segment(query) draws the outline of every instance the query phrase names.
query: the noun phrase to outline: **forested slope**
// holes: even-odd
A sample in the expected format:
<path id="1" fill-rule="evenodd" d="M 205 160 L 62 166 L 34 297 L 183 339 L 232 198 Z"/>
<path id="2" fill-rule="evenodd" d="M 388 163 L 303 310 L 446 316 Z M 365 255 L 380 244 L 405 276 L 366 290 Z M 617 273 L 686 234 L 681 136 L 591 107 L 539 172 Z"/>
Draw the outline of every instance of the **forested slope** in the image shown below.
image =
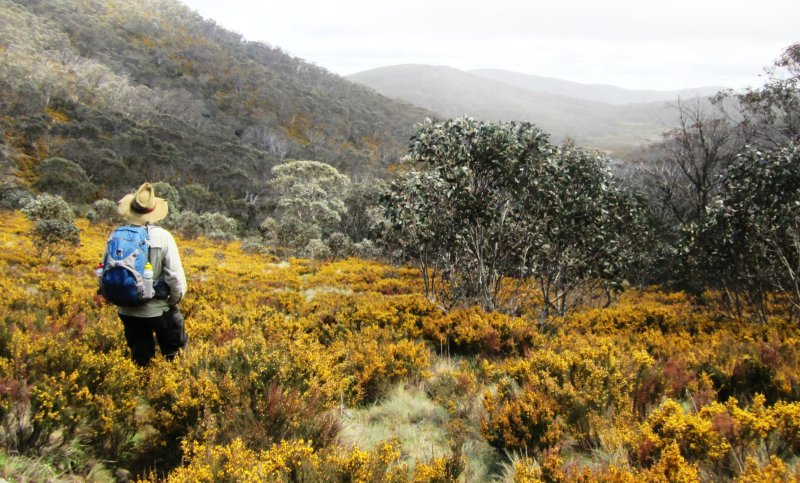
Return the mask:
<path id="1" fill-rule="evenodd" d="M 41 160 L 57 156 L 77 163 L 88 174 L 95 196 L 115 197 L 143 178 L 164 180 L 179 186 L 197 182 L 228 201 L 263 191 L 268 168 L 286 158 L 309 158 L 327 162 L 349 173 L 379 173 L 403 152 L 415 124 L 427 115 L 424 111 L 390 100 L 266 44 L 245 41 L 240 35 L 225 30 L 173 0 L 49 1 L 0 1 L 0 116 L 2 176 L 35 185 Z"/>

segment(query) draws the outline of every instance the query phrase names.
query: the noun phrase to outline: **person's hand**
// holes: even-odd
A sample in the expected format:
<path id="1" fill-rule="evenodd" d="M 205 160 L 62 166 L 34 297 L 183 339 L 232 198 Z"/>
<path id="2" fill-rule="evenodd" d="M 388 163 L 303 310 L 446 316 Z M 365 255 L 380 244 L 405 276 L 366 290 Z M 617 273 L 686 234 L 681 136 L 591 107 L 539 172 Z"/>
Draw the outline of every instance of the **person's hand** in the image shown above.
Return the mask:
<path id="1" fill-rule="evenodd" d="M 106 299 L 98 292 L 94 295 L 93 299 L 95 306 L 99 309 L 105 306 L 106 304 Z"/>

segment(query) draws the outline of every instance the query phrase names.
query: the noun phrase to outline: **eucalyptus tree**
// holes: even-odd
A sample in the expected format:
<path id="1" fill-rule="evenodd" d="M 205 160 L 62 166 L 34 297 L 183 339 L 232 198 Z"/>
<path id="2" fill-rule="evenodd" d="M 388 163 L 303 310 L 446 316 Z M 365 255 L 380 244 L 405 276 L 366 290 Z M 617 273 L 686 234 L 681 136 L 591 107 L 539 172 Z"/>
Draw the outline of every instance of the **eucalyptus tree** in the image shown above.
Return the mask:
<path id="1" fill-rule="evenodd" d="M 382 217 L 382 210 L 379 204 L 380 197 L 386 188 L 386 183 L 383 179 L 373 178 L 351 183 L 344 198 L 344 202 L 347 209 L 341 216 L 340 227 L 342 232 L 351 240 L 357 242 L 367 239 L 372 239 L 377 235 Z"/>
<path id="2" fill-rule="evenodd" d="M 318 161 L 298 160 L 277 165 L 272 168 L 273 179 L 268 183 L 278 195 L 278 209 L 285 215 L 293 217 L 301 221 L 321 226 L 329 226 L 340 221 L 342 214 L 347 211 L 343 200 L 346 190 L 350 183 L 349 177 L 342 174 L 334 167 Z"/>
<path id="3" fill-rule="evenodd" d="M 750 88 L 739 94 L 723 93 L 721 97 L 735 97 L 740 104 L 740 113 L 743 118 L 740 124 L 749 141 L 764 149 L 772 149 L 789 143 L 800 144 L 800 41 L 786 48 L 778 60 L 770 67 L 766 68 L 766 81 L 762 87 Z"/>
<path id="4" fill-rule="evenodd" d="M 641 220 L 640 205 L 635 205 L 612 185 L 605 158 L 569 145 L 559 148 L 549 143 L 547 135 L 528 122 L 491 123 L 459 118 L 440 123 L 427 120 L 419 129 L 403 162 L 406 171 L 392 183 L 383 198 L 386 218 L 391 225 L 389 235 L 400 255 L 416 263 L 421 270 L 428 297 L 446 306 L 461 302 L 477 302 L 486 310 L 516 311 L 532 282 L 536 284 L 543 298 L 543 317 L 553 312 L 563 314 L 579 300 L 578 293 L 595 281 L 619 282 L 632 255 L 629 237 L 635 237 Z"/>
<path id="5" fill-rule="evenodd" d="M 612 292 L 620 289 L 625 281 L 635 281 L 650 262 L 655 236 L 644 200 L 635 193 L 620 188 L 615 184 L 608 168 L 608 160 L 597 153 L 566 144 L 555 151 L 549 159 L 541 165 L 523 199 L 525 214 L 524 228 L 532 242 L 525 261 L 525 273 L 514 274 L 535 280 L 543 298 L 545 316 L 553 310 L 562 316 L 573 306 L 598 293 L 605 296 L 607 303 L 611 301 Z"/>
<path id="6" fill-rule="evenodd" d="M 656 210 L 662 213 L 676 224 L 694 222 L 700 218 L 720 188 L 722 177 L 727 167 L 733 163 L 745 144 L 745 138 L 739 135 L 735 125 L 722 111 L 705 100 L 697 98 L 688 100 L 679 100 L 675 107 L 678 113 L 678 126 L 665 132 L 659 142 L 650 147 L 651 160 L 642 166 L 643 184 Z"/>
<path id="7" fill-rule="evenodd" d="M 745 301 L 758 309 L 758 313 L 765 321 L 768 314 L 768 298 L 775 295 L 786 298 L 793 310 L 789 312 L 795 318 L 800 317 L 800 147 L 790 144 L 783 148 L 765 151 L 751 150 L 742 155 L 736 164 L 730 168 L 714 206 L 692 234 L 692 258 L 709 285 L 726 290 L 740 309 L 739 297 L 743 296 Z"/>
<path id="8" fill-rule="evenodd" d="M 269 185 L 274 191 L 277 198 L 276 219 L 269 218 L 262 223 L 261 228 L 265 235 L 276 239 L 277 243 L 296 248 L 302 248 L 313 239 L 317 239 L 336 230 L 347 208 L 344 199 L 350 183 L 349 177 L 342 174 L 334 167 L 322 162 L 306 160 L 296 160 L 277 165 L 272 168 L 273 179 L 269 181 Z"/>

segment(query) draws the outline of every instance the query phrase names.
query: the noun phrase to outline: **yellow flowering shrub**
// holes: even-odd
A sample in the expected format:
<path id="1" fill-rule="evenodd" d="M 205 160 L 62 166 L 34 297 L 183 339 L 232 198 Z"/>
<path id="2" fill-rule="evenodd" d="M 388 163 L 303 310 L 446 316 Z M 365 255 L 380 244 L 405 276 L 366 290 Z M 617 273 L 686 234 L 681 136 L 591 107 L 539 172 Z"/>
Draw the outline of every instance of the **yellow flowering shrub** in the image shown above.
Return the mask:
<path id="1" fill-rule="evenodd" d="M 343 341 L 338 341 L 330 346 L 332 350 L 341 355 L 340 362 L 344 373 L 348 374 L 348 399 L 353 404 L 375 401 L 392 384 L 406 379 L 413 380 L 420 376 L 429 364 L 429 348 L 421 342 L 404 339 L 394 340 L 392 333 L 385 329 L 370 327 Z"/>
<path id="2" fill-rule="evenodd" d="M 512 468 L 512 481 L 515 483 L 538 483 L 543 481 L 541 469 L 534 459 L 529 457 L 523 457 L 514 462 Z"/>
<path id="3" fill-rule="evenodd" d="M 789 403 L 781 401 L 769 408 L 765 403 L 765 396 L 758 394 L 749 406 L 742 407 L 736 399 L 732 398 L 725 403 L 715 402 L 703 408 L 699 414 L 712 421 L 715 428 L 732 446 L 737 458 L 742 461 L 762 450 L 787 457 L 798 454 L 798 435 L 800 435 L 800 403 L 796 402 Z"/>
<path id="4" fill-rule="evenodd" d="M 147 421 L 155 428 L 162 443 L 177 440 L 182 436 L 190 433 L 198 425 L 205 413 L 217 410 L 223 405 L 223 392 L 215 380 L 215 373 L 192 364 L 186 356 L 177 364 L 170 364 L 162 359 L 156 360 L 153 367 L 148 370 L 148 379 L 144 388 L 144 393 L 148 403 L 147 412 Z"/>
<path id="5" fill-rule="evenodd" d="M 264 381 L 274 380 L 284 386 L 295 388 L 302 394 L 307 395 L 313 393 L 321 395 L 328 406 L 339 402 L 340 398 L 349 390 L 348 382 L 342 373 L 342 366 L 345 362 L 346 357 L 341 346 L 326 346 L 308 335 L 300 333 L 291 338 L 278 336 L 270 342 L 271 348 L 267 357 L 267 371 L 260 375 Z M 270 368 L 275 368 L 275 377 L 270 372 Z"/>
<path id="6" fill-rule="evenodd" d="M 436 372 L 426 383 L 426 392 L 432 400 L 452 412 L 467 409 L 471 404 L 474 397 L 478 394 L 481 387 L 475 374 L 464 360 L 455 366 Z"/>
<path id="7" fill-rule="evenodd" d="M 425 298 L 417 270 L 355 259 L 324 262 L 293 259 L 284 262 L 244 249 L 240 243 L 178 239 L 190 289 L 181 304 L 191 344 L 171 363 L 158 356 L 143 369 L 132 364 L 115 307 L 96 303 L 94 267 L 102 255 L 109 228 L 78 219 L 82 246 L 39 252 L 27 235 L 32 225 L 20 213 L 0 211 L 0 288 L 5 296 L 0 308 L 0 451 L 47 462 L 82 459 L 70 468 L 77 478 L 88 475 L 91 460 L 130 470 L 135 478 L 180 481 L 415 481 L 490 480 L 506 459 L 506 450 L 529 453 L 512 464 L 515 481 L 695 481 L 699 479 L 755 481 L 797 478 L 795 458 L 800 451 L 800 329 L 775 316 L 765 325 L 728 313 L 716 293 L 704 294 L 705 305 L 685 293 L 669 293 L 654 289 L 626 291 L 609 307 L 581 307 L 564 317 L 540 321 L 531 308 L 541 300 L 532 287 L 514 303 L 516 317 L 465 306 L 445 312 Z M 431 444 L 400 433 L 390 410 L 363 424 L 372 441 L 387 440 L 373 447 L 340 446 L 338 432 L 350 417 L 373 403 L 389 403 L 392 386 L 413 387 L 427 405 L 434 414 L 451 447 L 435 447 L 422 459 L 400 449 Z M 785 302 L 773 297 L 773 313 L 786 309 Z M 403 422 L 412 434 L 416 420 Z"/>
<path id="8" fill-rule="evenodd" d="M 353 259 L 348 259 L 326 264 L 307 277 L 307 283 L 312 286 L 345 287 L 354 292 L 377 292 L 387 295 L 393 295 L 405 293 L 420 293 L 421 283 L 416 270 L 408 268 L 391 267 L 377 262 Z"/>
<path id="9" fill-rule="evenodd" d="M 303 440 L 291 441 L 282 441 L 265 450 L 256 452 L 249 448 L 238 438 L 227 445 L 207 445 L 197 442 L 185 443 L 185 453 L 189 462 L 187 466 L 174 470 L 167 478 L 168 483 L 185 483 L 226 481 L 248 483 L 259 483 L 265 481 L 290 481 L 292 476 L 305 471 L 311 471 L 319 465 L 319 459 L 312 446 Z"/>
<path id="10" fill-rule="evenodd" d="M 465 461 L 463 456 L 458 455 L 450 458 L 444 457 L 436 457 L 428 462 L 417 462 L 410 480 L 415 483 L 445 483 L 459 481 L 459 476 L 463 470 Z"/>
<path id="11" fill-rule="evenodd" d="M 800 403 L 796 402 L 789 403 L 780 401 L 773 406 L 771 411 L 776 430 L 780 437 L 780 442 L 786 450 L 794 454 L 800 454 Z"/>
<path id="12" fill-rule="evenodd" d="M 356 299 L 344 317 L 340 317 L 337 321 L 343 327 L 356 331 L 373 326 L 392 329 L 407 338 L 414 339 L 419 338 L 428 318 L 441 316 L 441 311 L 419 294 L 399 295 L 384 297 L 367 296 Z"/>
<path id="13" fill-rule="evenodd" d="M 589 342 L 563 347 L 553 344 L 548 348 L 533 352 L 526 359 L 511 359 L 495 370 L 502 377 L 509 375 L 519 384 L 534 387 L 553 398 L 558 405 L 560 415 L 572 435 L 583 445 L 590 446 L 596 443 L 597 433 L 593 423 L 597 418 L 611 411 L 618 413 L 629 411 L 632 405 L 631 394 L 641 373 L 654 362 L 642 351 L 635 351 L 631 354 L 621 353 L 612 339 L 605 337 L 598 337 Z"/>
<path id="14" fill-rule="evenodd" d="M 550 450 L 537 459 L 527 456 L 521 457 L 514 461 L 511 470 L 510 479 L 515 483 L 540 483 L 553 482 L 576 481 L 581 480 L 584 475 L 578 476 L 563 468 L 563 461 L 556 450 Z"/>
<path id="15" fill-rule="evenodd" d="M 327 467 L 319 476 L 320 480 L 325 479 L 329 481 L 362 481 L 366 482 L 391 481 L 402 481 L 407 479 L 407 467 L 398 464 L 401 455 L 397 441 L 387 441 L 379 444 L 375 450 L 371 452 L 355 447 L 348 448 L 338 447 L 333 448 L 324 458 L 323 463 Z"/>
<path id="16" fill-rule="evenodd" d="M 785 482 L 796 482 L 800 481 L 800 474 L 797 470 L 791 471 L 781 459 L 774 455 L 769 457 L 769 462 L 763 466 L 758 464 L 754 457 L 747 457 L 745 470 L 734 480 L 738 483 L 762 483 Z"/>
<path id="17" fill-rule="evenodd" d="M 714 428 L 713 422 L 699 414 L 686 413 L 677 401 L 668 399 L 650 415 L 646 423 L 649 429 L 655 437 L 655 446 L 662 451 L 674 444 L 678 445 L 682 454 L 688 459 L 693 461 L 702 460 L 719 461 L 726 456 L 730 449 L 730 445 L 722 434 Z"/>
<path id="18" fill-rule="evenodd" d="M 87 351 L 74 343 L 74 335 L 70 332 L 61 332 L 44 336 L 34 336 L 28 333 L 16 333 L 11 349 L 13 359 L 19 363 L 5 369 L 7 380 L 24 381 L 22 385 L 27 387 L 24 401 L 7 400 L 6 406 L 10 409 L 11 403 L 30 404 L 34 432 L 28 437 L 27 444 L 37 445 L 46 440 L 49 434 L 57 430 L 63 433 L 65 438 L 70 438 L 80 431 L 84 438 L 94 443 L 102 456 L 111 457 L 129 448 L 129 439 L 135 431 L 134 412 L 137 405 L 136 393 L 140 383 L 134 363 L 118 349 L 107 352 Z"/>
<path id="19" fill-rule="evenodd" d="M 419 483 L 456 481 L 458 474 L 454 472 L 453 462 L 444 457 L 418 463 L 412 472 L 402 463 L 397 441 L 386 441 L 381 443 L 372 451 L 366 451 L 356 447 L 341 447 L 335 445 L 322 450 L 315 449 L 307 440 L 283 440 L 265 449 L 257 451 L 250 448 L 240 439 L 236 439 L 229 444 L 216 445 L 194 442 L 183 444 L 188 464 L 171 472 L 165 480 L 170 483 L 211 482 L 227 481 L 231 482 L 296 481 L 333 482 L 347 481 L 358 482 L 376 482 Z"/>
<path id="20" fill-rule="evenodd" d="M 775 421 L 771 411 L 765 406 L 765 399 L 763 395 L 757 394 L 749 408 L 744 409 L 739 406 L 737 399 L 730 398 L 726 404 L 726 408 L 735 423 L 738 437 L 747 440 L 764 440 L 775 427 Z"/>
<path id="21" fill-rule="evenodd" d="M 650 468 L 637 475 L 637 480 L 655 483 L 696 483 L 701 481 L 698 468 L 694 465 L 687 462 L 682 455 L 677 443 L 672 442 L 664 448 L 657 462 Z"/>
<path id="22" fill-rule="evenodd" d="M 548 395 L 533 388 L 524 388 L 519 395 L 509 384 L 501 384 L 497 394 L 488 393 L 484 395 L 484 406 L 488 416 L 481 421 L 481 433 L 493 447 L 515 451 L 540 451 L 557 445 L 561 440 L 563 433 L 562 425 L 558 417 L 558 408 L 554 400 Z"/>
<path id="23" fill-rule="evenodd" d="M 667 293 L 656 291 L 628 291 L 622 295 L 617 303 L 610 307 L 600 308 L 590 308 L 578 311 L 567 318 L 566 323 L 577 330 L 584 332 L 590 330 L 595 333 L 640 332 L 655 328 L 664 333 L 673 333 L 688 330 L 701 330 L 713 324 L 715 318 L 703 313 L 698 313 L 689 295 L 680 292 L 674 293 Z"/>
<path id="24" fill-rule="evenodd" d="M 443 317 L 428 319 L 423 331 L 425 338 L 456 353 L 465 354 L 482 354 L 491 356 L 504 355 L 523 355 L 528 351 L 543 344 L 544 338 L 529 321 L 497 312 L 487 313 L 479 307 L 457 308 Z"/>

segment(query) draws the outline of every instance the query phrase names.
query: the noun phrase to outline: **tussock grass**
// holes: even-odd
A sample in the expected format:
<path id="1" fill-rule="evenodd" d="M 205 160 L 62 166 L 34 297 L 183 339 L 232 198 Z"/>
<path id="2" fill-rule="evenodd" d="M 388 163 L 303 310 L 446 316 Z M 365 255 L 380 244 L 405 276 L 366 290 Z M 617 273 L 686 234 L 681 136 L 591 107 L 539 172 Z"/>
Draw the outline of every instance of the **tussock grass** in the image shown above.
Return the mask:
<path id="1" fill-rule="evenodd" d="M 0 478 L 4 481 L 52 481 L 56 479 L 59 473 L 55 469 L 40 458 L 29 458 L 22 456 L 0 454 Z"/>
<path id="2" fill-rule="evenodd" d="M 522 454 L 518 452 L 506 452 L 504 460 L 498 466 L 499 471 L 494 476 L 491 481 L 494 483 L 513 483 L 515 480 L 518 465 L 524 464 L 527 462 L 533 462 L 527 454 Z"/>
<path id="3" fill-rule="evenodd" d="M 451 385 L 455 374 L 475 374 L 474 360 L 468 357 L 442 355 L 433 358 L 430 369 L 430 376 L 423 384 L 423 389 L 430 398 L 438 397 L 454 402 L 450 407 L 450 419 L 448 423 L 451 451 L 455 445 L 466 461 L 462 477 L 465 482 L 487 481 L 503 469 L 498 464 L 502 459 L 496 450 L 490 446 L 480 432 L 480 422 L 485 413 L 482 402 L 484 393 L 491 388 L 475 379 L 475 386 L 464 385 L 460 387 Z"/>
<path id="4" fill-rule="evenodd" d="M 450 453 L 449 438 L 445 425 L 449 418 L 448 411 L 431 401 L 419 387 L 407 387 L 403 385 L 397 385 L 389 391 L 382 401 L 368 408 L 354 410 L 342 419 L 342 430 L 340 434 L 340 442 L 345 445 L 353 445 L 368 449 L 374 448 L 379 442 L 396 438 L 399 442 L 404 457 L 412 464 L 416 460 L 427 460 L 432 458 L 445 456 Z"/>
<path id="5" fill-rule="evenodd" d="M 496 464 L 498 457 L 496 450 L 487 444 L 480 434 L 480 396 L 476 396 L 466 412 L 462 410 L 450 411 L 433 401 L 428 393 L 430 380 L 418 385 L 409 386 L 401 384 L 393 387 L 381 401 L 370 407 L 342 412 L 342 430 L 339 436 L 341 445 L 354 445 L 371 451 L 379 442 L 394 439 L 399 441 L 404 459 L 412 469 L 417 461 L 426 461 L 436 457 L 451 457 L 455 451 L 465 458 L 466 464 L 462 475 L 463 481 L 488 481 L 491 474 L 497 472 Z M 437 357 L 432 363 L 431 371 L 434 376 L 463 368 L 457 359 L 446 357 Z"/>
<path id="6" fill-rule="evenodd" d="M 105 466 L 95 461 L 80 461 L 74 455 L 70 455 L 74 445 L 68 444 L 63 447 L 56 448 L 46 455 L 35 457 L 0 452 L 0 482 L 51 482 L 55 483 L 81 481 L 96 483 L 110 483 L 118 481 Z M 73 464 L 88 465 L 80 472 L 86 475 L 79 479 L 75 478 Z"/>

